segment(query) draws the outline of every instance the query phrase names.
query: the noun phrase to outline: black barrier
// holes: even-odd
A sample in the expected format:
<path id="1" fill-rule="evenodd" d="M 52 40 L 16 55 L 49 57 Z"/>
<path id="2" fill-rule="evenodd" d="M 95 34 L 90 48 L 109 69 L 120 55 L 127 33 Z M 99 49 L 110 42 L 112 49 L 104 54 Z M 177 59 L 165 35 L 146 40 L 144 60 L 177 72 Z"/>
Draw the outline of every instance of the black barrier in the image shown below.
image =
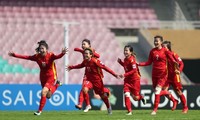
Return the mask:
<path id="1" fill-rule="evenodd" d="M 200 109 L 200 89 L 199 91 L 200 86 L 183 86 L 183 94 L 186 96 L 187 102 L 189 109 Z M 111 89 L 111 91 L 112 95 L 109 98 L 110 101 L 112 105 L 112 108 L 116 110 L 125 110 L 125 108 L 123 96 L 123 86 L 121 85 L 109 85 L 105 87 L 107 87 Z M 146 86 L 141 86 L 141 93 L 147 101 L 147 104 L 145 105 L 140 101 L 133 101 L 135 100 L 131 99 L 133 109 L 153 109 L 154 93 L 151 85 L 144 85 Z M 102 109 L 106 109 L 105 104 L 97 97 L 95 98 L 93 93 L 91 90 L 90 93 L 91 103 L 93 107 L 92 109 L 97 109 L 95 110 Z M 162 96 L 160 101 L 159 108 L 160 109 L 171 109 L 173 103 L 169 101 L 166 97 Z M 169 89 L 173 96 L 180 101 L 179 97 L 178 97 L 172 89 Z M 182 103 L 180 103 L 177 105 L 177 109 L 182 109 Z"/>

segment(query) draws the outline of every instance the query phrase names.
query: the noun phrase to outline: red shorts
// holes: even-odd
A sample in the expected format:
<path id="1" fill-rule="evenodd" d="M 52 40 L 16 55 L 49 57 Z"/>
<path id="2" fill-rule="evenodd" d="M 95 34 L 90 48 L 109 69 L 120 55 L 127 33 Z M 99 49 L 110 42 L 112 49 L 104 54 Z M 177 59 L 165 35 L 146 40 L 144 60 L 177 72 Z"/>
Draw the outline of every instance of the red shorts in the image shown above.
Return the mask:
<path id="1" fill-rule="evenodd" d="M 104 93 L 104 88 L 103 81 L 101 80 L 96 80 L 91 82 L 93 86 L 93 88 L 96 94 L 99 94 L 101 97 Z"/>
<path id="2" fill-rule="evenodd" d="M 86 87 L 86 88 L 90 89 L 89 90 L 93 88 L 93 86 L 91 82 L 86 79 L 88 78 L 84 77 L 83 80 L 82 84 L 82 88 Z"/>
<path id="3" fill-rule="evenodd" d="M 161 77 L 163 78 L 157 77 L 152 77 L 153 87 L 155 90 L 156 86 L 161 86 L 162 88 L 165 84 L 167 80 L 167 77 Z"/>
<path id="4" fill-rule="evenodd" d="M 110 89 L 109 89 L 105 87 L 104 88 L 104 93 L 107 93 L 108 96 L 112 95 L 111 94 Z"/>
<path id="5" fill-rule="evenodd" d="M 140 80 L 136 80 L 131 83 L 124 82 L 124 88 L 123 86 L 124 93 L 127 92 L 129 92 L 135 96 L 139 96 L 140 94 Z"/>
<path id="6" fill-rule="evenodd" d="M 178 90 L 182 90 L 183 87 L 182 86 L 181 82 L 180 75 L 176 75 L 172 76 L 168 76 L 168 79 L 165 85 L 163 86 L 166 87 L 170 87 L 168 86 L 172 85 L 173 89 Z"/>
<path id="7" fill-rule="evenodd" d="M 53 86 L 54 86 L 55 81 L 54 77 L 46 77 L 43 79 L 41 79 L 41 82 L 42 88 L 45 87 L 49 88 L 49 89 Z"/>

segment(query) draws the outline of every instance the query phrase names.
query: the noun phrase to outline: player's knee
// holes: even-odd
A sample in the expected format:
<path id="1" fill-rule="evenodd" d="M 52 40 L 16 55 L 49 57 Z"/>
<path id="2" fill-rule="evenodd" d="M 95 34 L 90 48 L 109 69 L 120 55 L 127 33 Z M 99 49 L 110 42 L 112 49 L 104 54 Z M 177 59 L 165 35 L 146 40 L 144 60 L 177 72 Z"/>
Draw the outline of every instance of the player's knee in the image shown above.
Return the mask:
<path id="1" fill-rule="evenodd" d="M 126 92 L 124 93 L 125 97 L 130 97 L 130 92 Z"/>
<path id="2" fill-rule="evenodd" d="M 136 102 L 137 101 L 139 100 L 139 96 L 133 96 L 133 98 Z"/>
<path id="3" fill-rule="evenodd" d="M 51 90 L 50 92 L 49 90 L 46 95 L 46 98 L 49 99 L 51 98 L 52 94 Z"/>
<path id="4" fill-rule="evenodd" d="M 105 92 L 103 94 L 104 97 L 109 97 L 109 93 Z"/>
<path id="5" fill-rule="evenodd" d="M 87 94 L 88 93 L 88 89 L 89 88 L 85 87 L 82 89 L 84 94 Z"/>
<path id="6" fill-rule="evenodd" d="M 162 90 L 167 91 L 168 89 L 168 87 L 163 87 Z"/>
<path id="7" fill-rule="evenodd" d="M 183 94 L 181 90 L 180 89 L 176 89 L 176 91 L 179 96 Z"/>
<path id="8" fill-rule="evenodd" d="M 156 95 L 160 94 L 160 93 L 162 89 L 161 87 L 156 87 L 155 89 L 155 93 Z"/>
<path id="9" fill-rule="evenodd" d="M 49 91 L 43 90 L 42 91 L 42 96 L 46 96 L 48 92 Z"/>
<path id="10" fill-rule="evenodd" d="M 49 90 L 47 87 L 44 87 L 42 90 L 42 96 L 46 96 Z"/>

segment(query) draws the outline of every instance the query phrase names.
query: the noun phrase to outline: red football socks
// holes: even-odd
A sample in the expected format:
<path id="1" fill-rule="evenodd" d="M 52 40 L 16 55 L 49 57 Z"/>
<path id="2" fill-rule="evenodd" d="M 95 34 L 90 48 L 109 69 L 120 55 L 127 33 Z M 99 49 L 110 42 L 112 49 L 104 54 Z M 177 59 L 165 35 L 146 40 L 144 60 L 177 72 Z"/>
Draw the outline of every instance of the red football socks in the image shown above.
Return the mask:
<path id="1" fill-rule="evenodd" d="M 83 91 L 81 90 L 79 94 L 79 101 L 78 105 L 81 105 L 82 106 L 84 99 Z"/>
<path id="2" fill-rule="evenodd" d="M 42 111 L 46 103 L 46 96 L 42 96 L 40 100 L 39 110 L 37 111 Z"/>
<path id="3" fill-rule="evenodd" d="M 181 96 L 180 94 L 180 99 L 183 105 L 183 107 L 187 107 L 187 104 L 185 96 L 182 94 Z"/>
<path id="4" fill-rule="evenodd" d="M 160 95 L 155 95 L 154 106 L 154 111 L 157 111 L 159 103 L 160 103 Z"/>
<path id="5" fill-rule="evenodd" d="M 90 105 L 90 101 L 89 94 L 87 92 L 86 94 L 84 93 L 83 92 L 84 100 L 86 103 L 86 105 Z"/>
<path id="6" fill-rule="evenodd" d="M 131 102 L 129 97 L 125 97 L 125 104 L 126 108 L 128 111 L 129 112 L 133 111 L 131 109 Z"/>
<path id="7" fill-rule="evenodd" d="M 101 98 L 104 102 L 105 103 L 107 108 L 110 108 L 110 104 L 107 96 L 103 96 L 105 97 L 101 97 Z"/>

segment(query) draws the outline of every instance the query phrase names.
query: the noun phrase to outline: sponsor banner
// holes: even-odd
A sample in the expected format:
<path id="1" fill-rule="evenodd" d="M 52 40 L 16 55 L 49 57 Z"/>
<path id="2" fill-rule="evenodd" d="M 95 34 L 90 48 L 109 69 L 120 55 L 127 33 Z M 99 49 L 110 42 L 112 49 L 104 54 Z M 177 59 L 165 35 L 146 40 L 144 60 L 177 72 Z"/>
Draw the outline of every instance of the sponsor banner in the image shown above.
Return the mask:
<path id="1" fill-rule="evenodd" d="M 25 85 L 23 84 L 19 85 L 3 84 L 1 85 L 0 86 L 0 110 L 37 110 L 39 106 L 40 99 L 41 93 L 41 89 L 42 89 L 40 85 Z M 59 87 L 53 95 L 49 101 L 47 98 L 47 102 L 44 108 L 44 110 L 75 110 L 75 109 L 74 105 L 77 104 L 79 94 L 80 88 L 81 90 L 81 85 L 64 85 L 60 87 Z"/>
<path id="2" fill-rule="evenodd" d="M 37 110 L 39 106 L 41 92 L 41 88 L 40 85 L 25 85 L 23 84 L 19 85 L 1 84 L 0 87 L 0 110 Z M 60 87 L 59 87 L 52 97 L 48 100 L 44 108 L 44 110 L 76 110 L 74 106 L 74 105 L 78 103 L 78 99 L 80 88 L 81 90 L 81 85 L 64 85 Z M 125 108 L 123 96 L 123 86 L 121 85 L 109 85 L 105 87 L 107 87 L 110 89 L 111 93 L 109 99 L 113 109 L 118 110 L 125 110 Z M 183 93 L 186 97 L 189 109 L 200 109 L 200 95 L 199 86 L 183 86 Z M 141 93 L 147 101 L 147 104 L 145 105 L 140 101 L 135 101 L 131 98 L 132 108 L 135 109 L 153 109 L 154 95 L 152 88 L 152 86 L 148 85 L 150 86 L 141 86 Z M 94 94 L 92 90 L 88 93 L 90 93 L 90 97 L 92 108 L 92 109 L 100 110 L 98 109 L 104 110 L 107 108 L 98 95 Z M 171 109 L 171 108 L 173 104 L 167 98 L 162 96 L 161 99 L 159 106 L 159 109 Z M 180 101 L 179 97 L 178 97 L 172 89 L 168 90 L 171 92 L 173 96 Z M 182 109 L 182 103 L 178 104 L 177 109 Z"/>
<path id="3" fill-rule="evenodd" d="M 184 89 L 182 90 L 184 95 L 185 95 L 189 109 L 200 109 L 200 93 L 199 86 L 183 86 Z M 154 95 L 153 90 L 151 85 L 144 85 L 146 86 L 141 86 L 141 93 L 147 101 L 147 102 L 145 105 L 141 102 L 143 101 L 135 101 L 132 99 L 131 98 L 132 108 L 135 109 L 153 109 L 154 97 Z M 113 109 L 121 110 L 122 109 L 126 109 L 125 106 L 123 96 L 123 86 L 119 86 L 112 85 L 108 86 L 105 86 L 111 89 L 111 95 L 109 98 L 111 104 Z M 105 105 L 101 100 L 97 99 L 99 97 L 94 96 L 92 92 L 90 92 L 91 99 L 91 103 L 93 107 L 93 109 L 99 109 L 103 110 L 106 109 Z M 161 96 L 160 104 L 159 105 L 159 109 L 171 109 L 173 105 L 173 103 L 168 100 L 168 98 Z M 180 103 L 177 105 L 177 109 L 182 109 L 182 103 L 181 103 L 179 98 L 176 94 L 172 89 L 169 89 L 169 90 L 176 99 L 179 100 Z"/>

